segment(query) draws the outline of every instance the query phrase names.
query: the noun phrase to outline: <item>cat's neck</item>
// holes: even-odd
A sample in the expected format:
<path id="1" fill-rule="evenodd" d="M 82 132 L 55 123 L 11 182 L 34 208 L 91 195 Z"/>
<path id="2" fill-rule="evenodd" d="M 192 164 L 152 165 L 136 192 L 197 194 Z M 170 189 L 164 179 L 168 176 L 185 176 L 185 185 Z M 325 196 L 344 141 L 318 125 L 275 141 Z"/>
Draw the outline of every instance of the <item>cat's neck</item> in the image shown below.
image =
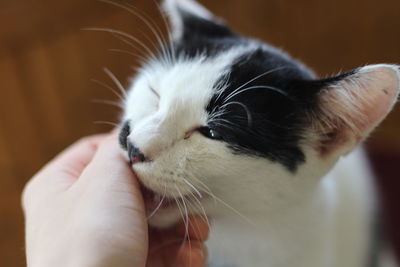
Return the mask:
<path id="1" fill-rule="evenodd" d="M 213 222 L 213 229 L 210 242 L 212 257 L 227 259 L 233 255 L 224 255 L 224 249 L 219 249 L 227 246 L 231 246 L 236 248 L 237 253 L 233 262 L 254 263 L 263 262 L 268 259 L 269 266 L 327 266 L 324 262 L 331 248 L 329 246 L 331 238 L 330 224 L 333 209 L 332 205 L 333 197 L 326 186 L 322 185 L 320 188 L 301 200 L 291 207 L 279 213 L 274 212 L 261 214 L 246 214 L 246 219 L 235 217 L 233 214 L 216 217 Z M 288 263 L 289 258 L 295 260 L 292 264 Z"/>
<path id="2" fill-rule="evenodd" d="M 233 262 L 254 263 L 250 266 L 277 266 L 316 267 L 363 266 L 366 252 L 369 245 L 369 237 L 368 233 L 371 226 L 368 219 L 371 213 L 373 194 L 371 190 L 371 176 L 362 151 L 360 150 L 352 153 L 325 176 L 316 187 L 296 197 L 296 201 L 290 200 L 286 206 L 279 211 L 267 210 L 263 213 L 246 214 L 247 221 L 242 219 L 236 215 L 226 213 L 216 217 L 213 223 L 210 245 L 211 257 L 227 259 L 234 258 Z M 354 171 L 361 172 L 362 169 L 362 175 L 355 175 Z M 226 247 L 233 247 L 229 251 L 225 250 Z"/>

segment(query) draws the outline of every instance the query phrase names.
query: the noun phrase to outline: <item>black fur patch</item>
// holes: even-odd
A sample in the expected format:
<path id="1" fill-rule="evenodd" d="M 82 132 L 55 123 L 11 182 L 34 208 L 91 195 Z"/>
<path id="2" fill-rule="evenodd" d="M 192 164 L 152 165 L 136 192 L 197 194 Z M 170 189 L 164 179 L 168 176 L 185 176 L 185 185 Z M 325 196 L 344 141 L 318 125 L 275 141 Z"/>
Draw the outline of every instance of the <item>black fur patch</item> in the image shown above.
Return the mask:
<path id="1" fill-rule="evenodd" d="M 210 115 L 209 126 L 217 131 L 236 153 L 242 153 L 264 157 L 282 164 L 291 171 L 295 171 L 298 165 L 305 161 L 305 156 L 299 146 L 304 135 L 304 130 L 307 123 L 304 107 L 305 102 L 292 92 L 297 91 L 308 92 L 307 83 L 314 77 L 311 73 L 290 59 L 286 55 L 268 47 L 260 45 L 258 49 L 243 55 L 237 59 L 231 67 L 229 76 L 223 77 L 216 87 L 216 92 L 206 109 Z M 218 88 L 225 83 L 225 89 L 219 95 Z M 307 105 L 314 105 L 313 101 L 308 101 Z M 213 116 L 223 110 L 221 115 Z"/>
<path id="2" fill-rule="evenodd" d="M 120 131 L 119 136 L 119 142 L 121 146 L 124 150 L 127 150 L 128 148 L 127 138 L 131 131 L 129 121 L 125 121 L 127 122 L 124 122 Z"/>
<path id="3" fill-rule="evenodd" d="M 182 55 L 186 57 L 195 57 L 200 55 L 213 56 L 234 46 L 241 42 L 246 42 L 246 40 L 232 32 L 223 22 L 207 20 L 187 12 L 181 9 L 179 9 L 183 22 L 183 30 L 181 38 L 174 43 L 174 48 L 177 56 Z"/>
<path id="4" fill-rule="evenodd" d="M 206 109 L 210 115 L 209 126 L 217 131 L 235 152 L 261 156 L 280 163 L 287 167 L 290 171 L 294 172 L 299 164 L 305 162 L 306 158 L 300 146 L 305 136 L 305 130 L 310 128 L 309 112 L 321 109 L 318 97 L 320 90 L 328 85 L 336 82 L 356 72 L 352 71 L 328 79 L 316 80 L 313 73 L 297 62 L 293 60 L 279 50 L 260 44 L 259 48 L 240 56 L 231 67 L 229 75 L 222 78 L 215 87 L 216 91 Z M 224 109 L 225 111 L 214 119 L 213 115 Z M 220 95 L 217 89 L 225 84 L 224 89 Z"/>

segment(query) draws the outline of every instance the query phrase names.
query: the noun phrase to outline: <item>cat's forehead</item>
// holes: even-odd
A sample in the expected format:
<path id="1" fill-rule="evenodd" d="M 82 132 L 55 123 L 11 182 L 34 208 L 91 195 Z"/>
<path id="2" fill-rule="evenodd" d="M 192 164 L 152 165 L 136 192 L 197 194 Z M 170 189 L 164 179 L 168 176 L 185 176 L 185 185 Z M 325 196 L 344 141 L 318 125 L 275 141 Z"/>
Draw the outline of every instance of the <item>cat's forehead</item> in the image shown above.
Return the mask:
<path id="1" fill-rule="evenodd" d="M 216 87 L 221 79 L 227 76 L 231 70 L 232 64 L 241 56 L 249 51 L 249 47 L 236 47 L 212 57 L 204 55 L 199 55 L 193 58 L 189 57 L 178 57 L 172 62 L 166 62 L 160 61 L 151 63 L 143 69 L 142 75 L 150 87 L 159 93 L 161 104 L 170 106 L 175 108 L 182 107 L 180 108 L 190 107 L 191 109 L 200 108 L 205 109 L 212 96 L 215 92 Z"/>

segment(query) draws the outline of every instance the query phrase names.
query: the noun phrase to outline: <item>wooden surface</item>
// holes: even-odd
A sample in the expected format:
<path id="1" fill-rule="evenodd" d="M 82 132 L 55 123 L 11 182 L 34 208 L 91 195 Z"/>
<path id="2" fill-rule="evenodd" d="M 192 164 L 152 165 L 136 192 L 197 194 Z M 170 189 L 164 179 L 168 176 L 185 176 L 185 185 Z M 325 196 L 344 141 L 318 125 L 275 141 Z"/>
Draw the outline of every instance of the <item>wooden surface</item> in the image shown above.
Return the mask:
<path id="1" fill-rule="evenodd" d="M 111 126 L 96 124 L 95 121 L 118 121 L 118 110 L 112 107 L 93 103 L 93 99 L 118 100 L 111 91 L 90 80 L 95 79 L 114 86 L 102 69 L 107 66 L 126 86 L 134 71 L 133 67 L 137 65 L 136 59 L 127 54 L 113 53 L 110 49 L 132 50 L 129 46 L 106 33 L 83 31 L 85 27 L 106 27 L 125 31 L 151 45 L 143 35 L 152 35 L 140 19 L 117 7 L 94 0 L 14 0 L 0 2 L 0 179 L 0 266 L 24 266 L 23 221 L 20 206 L 20 193 L 26 181 L 45 163 L 71 142 L 82 136 L 108 130 Z M 217 0 L 203 0 L 202 2 L 241 33 L 268 41 L 286 50 L 312 67 L 322 76 L 335 73 L 369 63 L 400 63 L 400 21 L 398 17 L 400 9 L 400 1 L 396 0 L 341 0 L 331 1 L 309 0 Z M 400 153 L 399 105 L 368 142 L 374 155 L 392 155 L 395 159 Z M 162 28 L 163 22 L 152 0 L 125 1 L 134 5 L 154 19 Z M 399 178 L 394 171 L 385 173 L 385 179 Z"/>

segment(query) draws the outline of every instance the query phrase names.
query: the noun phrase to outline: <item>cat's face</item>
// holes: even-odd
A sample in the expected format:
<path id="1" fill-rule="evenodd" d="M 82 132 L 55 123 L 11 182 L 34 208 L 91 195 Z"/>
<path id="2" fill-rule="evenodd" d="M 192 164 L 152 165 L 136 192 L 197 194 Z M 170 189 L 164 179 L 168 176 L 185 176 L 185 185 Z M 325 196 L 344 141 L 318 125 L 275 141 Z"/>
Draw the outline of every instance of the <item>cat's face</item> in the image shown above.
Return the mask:
<path id="1" fill-rule="evenodd" d="M 204 9 L 192 1 L 172 0 L 165 3 L 173 24 L 173 42 L 158 59 L 149 61 L 137 75 L 127 96 L 120 139 L 134 170 L 145 189 L 144 195 L 149 214 L 158 209 L 149 221 L 154 225 L 166 227 L 188 212 L 217 216 L 224 212 L 248 215 L 277 210 L 293 201 L 318 185 L 319 178 L 331 168 L 340 155 L 347 153 L 375 127 L 391 108 L 398 93 L 398 67 L 385 65 L 362 68 L 330 79 L 316 80 L 311 72 L 285 54 L 265 44 L 238 36 Z M 369 110 L 374 106 L 380 106 L 374 111 Z M 362 92 L 368 89 L 368 94 Z"/>

